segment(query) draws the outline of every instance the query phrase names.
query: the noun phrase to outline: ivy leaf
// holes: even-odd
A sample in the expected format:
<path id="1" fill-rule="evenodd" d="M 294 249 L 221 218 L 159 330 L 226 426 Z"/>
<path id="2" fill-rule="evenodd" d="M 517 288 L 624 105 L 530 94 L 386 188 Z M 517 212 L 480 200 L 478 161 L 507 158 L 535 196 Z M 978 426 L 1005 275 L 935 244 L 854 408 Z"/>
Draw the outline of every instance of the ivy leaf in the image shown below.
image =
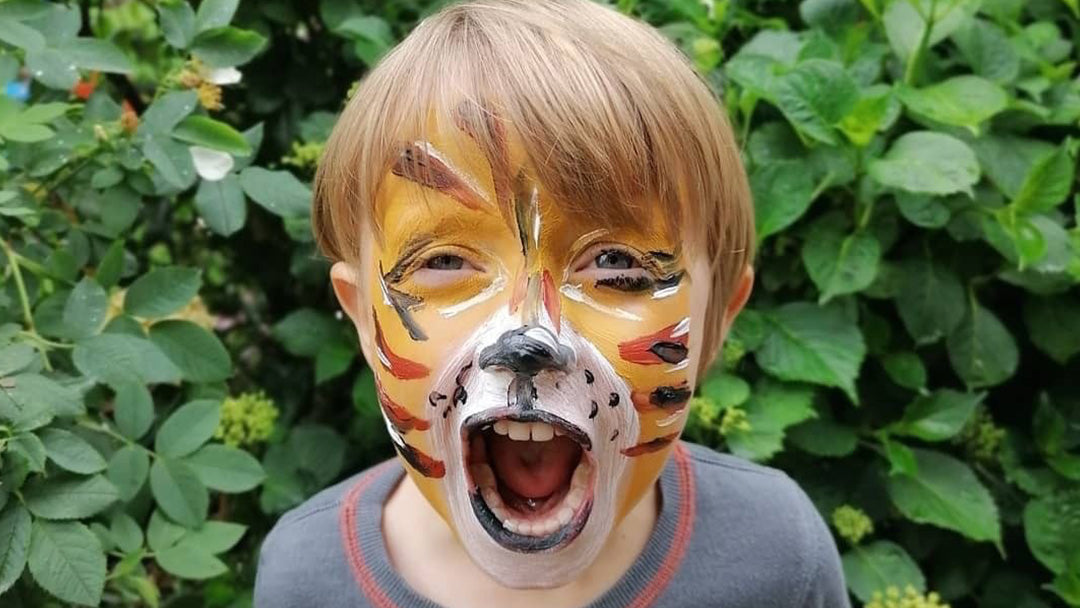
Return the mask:
<path id="1" fill-rule="evenodd" d="M 127 290 L 124 297 L 124 308 L 126 312 L 135 316 L 150 318 L 163 317 L 176 311 L 188 303 L 196 296 L 201 285 L 201 271 L 195 268 L 175 266 L 169 266 L 151 270 L 134 281 Z"/>
<path id="2" fill-rule="evenodd" d="M 272 213 L 285 218 L 296 217 L 305 217 L 309 215 L 312 197 L 310 189 L 302 183 L 289 171 L 272 171 L 259 167 L 247 167 L 240 174 L 240 182 L 244 191 L 252 200 Z"/>
<path id="3" fill-rule="evenodd" d="M 195 194 L 194 201 L 196 207 L 209 228 L 216 233 L 227 237 L 242 229 L 246 222 L 247 209 L 243 193 L 238 178 L 234 175 L 228 175 L 217 181 L 202 180 Z"/>
<path id="4" fill-rule="evenodd" d="M 783 305 L 767 313 L 765 318 L 771 327 L 756 355 L 758 363 L 767 373 L 783 380 L 806 382 L 841 388 L 854 403 L 858 402 L 854 384 L 867 349 L 857 325 L 837 306 L 821 307 L 810 303 L 796 302 Z"/>
<path id="5" fill-rule="evenodd" d="M 223 492 L 232 493 L 246 492 L 258 486 L 267 477 L 260 463 L 248 452 L 230 446 L 218 444 L 208 444 L 183 460 L 189 465 L 203 483 L 209 488 Z"/>
<path id="6" fill-rule="evenodd" d="M 875 592 L 880 592 L 891 586 L 903 589 L 910 585 L 920 593 L 926 592 L 925 578 L 919 566 L 903 547 L 886 540 L 880 540 L 864 545 L 857 545 L 843 555 L 841 559 L 844 572 L 844 576 L 850 590 L 861 602 L 870 602 Z"/>
<path id="7" fill-rule="evenodd" d="M 1030 296 L 1025 300 L 1024 319 L 1031 339 L 1034 344 L 1058 363 L 1064 365 L 1080 351 L 1080 299 L 1070 294 L 1063 294 L 1058 296 Z"/>
<path id="8" fill-rule="evenodd" d="M 152 493 L 157 503 L 164 513 L 181 525 L 191 528 L 197 528 L 205 521 L 209 504 L 209 496 L 206 488 L 191 468 L 182 462 L 164 458 L 158 458 L 151 467 L 150 482 Z"/>
<path id="9" fill-rule="evenodd" d="M 1011 377 L 1016 371 L 1019 361 L 1019 352 L 1015 341 L 1009 331 L 993 313 L 973 300 L 959 325 L 949 335 L 946 342 L 949 359 L 955 371 L 968 386 L 974 388 L 997 385 Z"/>
<path id="10" fill-rule="evenodd" d="M 966 464 L 941 452 L 912 448 L 918 471 L 913 475 L 896 475 L 886 479 L 887 490 L 893 502 L 903 515 L 914 522 L 928 524 L 952 530 L 976 541 L 990 541 L 1000 548 L 1001 533 L 997 507 L 990 494 Z"/>
<path id="11" fill-rule="evenodd" d="M 0 594 L 6 593 L 21 575 L 25 567 L 31 539 L 31 518 L 27 509 L 17 502 L 11 501 L 0 513 Z"/>
<path id="12" fill-rule="evenodd" d="M 900 87 L 899 98 L 910 111 L 946 125 L 966 127 L 975 134 L 979 125 L 1007 108 L 1009 101 L 1009 94 L 1001 86 L 989 80 L 973 75 L 963 75 L 953 77 L 923 88 Z"/>
<path id="13" fill-rule="evenodd" d="M 28 564 L 35 581 L 44 589 L 61 600 L 87 606 L 97 606 L 100 602 L 105 582 L 106 568 L 106 556 L 96 536 L 81 522 L 51 522 L 38 520 L 33 523 Z"/>
<path id="14" fill-rule="evenodd" d="M 54 475 L 47 479 L 37 478 L 27 483 L 25 492 L 26 506 L 36 517 L 46 519 L 82 519 L 99 513 L 119 498 L 116 487 L 103 476 L 78 477 L 63 475 Z"/>
<path id="15" fill-rule="evenodd" d="M 57 428 L 45 428 L 39 434 L 48 456 L 56 465 L 64 469 L 75 473 L 88 474 L 98 473 L 106 468 L 106 462 L 99 452 L 91 446 L 88 442 L 72 432 Z"/>
<path id="16" fill-rule="evenodd" d="M 1037 160 L 1028 171 L 1012 203 L 1012 207 L 1018 211 L 1033 213 L 1049 211 L 1059 205 L 1069 195 L 1074 178 L 1077 160 L 1071 157 L 1068 151 L 1069 142 L 1067 140 L 1061 145 Z"/>
<path id="17" fill-rule="evenodd" d="M 116 451 L 109 460 L 107 472 L 107 478 L 116 486 L 121 500 L 126 502 L 131 500 L 138 494 L 146 480 L 150 466 L 149 457 L 145 449 L 136 445 L 128 445 Z"/>
<path id="18" fill-rule="evenodd" d="M 156 323 L 150 327 L 150 338 L 177 366 L 187 381 L 200 383 L 221 381 L 231 376 L 233 371 L 232 364 L 229 354 L 217 336 L 197 324 L 181 319 L 167 319 Z"/>
<path id="19" fill-rule="evenodd" d="M 845 235 L 837 226 L 830 224 L 819 224 L 812 230 L 803 244 L 802 261 L 808 273 L 820 292 L 819 303 L 824 304 L 836 296 L 860 291 L 870 285 L 876 276 L 881 256 L 880 244 L 874 236 L 863 231 Z"/>
<path id="20" fill-rule="evenodd" d="M 840 63 L 819 59 L 810 59 L 801 62 L 793 69 L 780 77 L 774 82 L 773 98 L 782 112 L 797 129 L 814 139 L 828 144 L 837 145 L 839 140 L 833 127 L 853 109 L 858 99 L 858 90 L 855 82 Z"/>
<path id="21" fill-rule="evenodd" d="M 251 153 L 251 148 L 247 141 L 242 134 L 227 124 L 202 115 L 192 115 L 183 119 L 172 131 L 172 136 L 177 139 L 188 143 L 239 156 L 243 156 Z"/>
<path id="22" fill-rule="evenodd" d="M 171 414 L 160 427 L 155 438 L 155 451 L 162 456 L 178 458 L 192 453 L 212 437 L 220 421 L 221 409 L 221 402 L 213 399 L 199 399 L 184 404 Z"/>
<path id="23" fill-rule="evenodd" d="M 896 296 L 896 305 L 903 324 L 917 344 L 925 344 L 937 341 L 953 331 L 964 318 L 965 294 L 959 280 L 951 270 L 927 256 L 918 256 L 901 260 L 897 266 L 897 274 L 901 277 L 899 289 Z"/>
<path id="24" fill-rule="evenodd" d="M 976 407 L 985 399 L 986 393 L 964 393 L 949 389 L 940 389 L 928 395 L 921 395 L 905 408 L 904 417 L 893 430 L 898 433 L 913 436 L 926 441 L 942 441 L 957 435 L 974 413 Z"/>
<path id="25" fill-rule="evenodd" d="M 868 173 L 874 180 L 883 185 L 910 192 L 943 195 L 960 192 L 973 196 L 972 187 L 979 179 L 980 171 L 977 159 L 973 151 L 962 141 L 946 134 L 929 131 L 912 131 L 898 137 L 882 158 L 873 160 L 868 164 Z"/>
<path id="26" fill-rule="evenodd" d="M 810 206 L 813 197 L 814 187 L 810 171 L 805 162 L 797 160 L 772 161 L 756 168 L 749 178 L 754 201 L 756 230 L 759 241 L 788 227 L 802 216 Z"/>

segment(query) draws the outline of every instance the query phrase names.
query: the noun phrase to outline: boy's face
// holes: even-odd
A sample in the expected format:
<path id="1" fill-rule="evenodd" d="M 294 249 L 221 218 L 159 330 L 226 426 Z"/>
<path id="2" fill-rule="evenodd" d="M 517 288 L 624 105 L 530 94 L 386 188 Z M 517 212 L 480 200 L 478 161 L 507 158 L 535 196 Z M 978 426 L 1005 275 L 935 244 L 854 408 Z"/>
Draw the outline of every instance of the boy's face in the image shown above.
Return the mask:
<path id="1" fill-rule="evenodd" d="M 700 350 L 701 323 L 709 293 L 707 265 L 690 257 L 681 239 L 654 230 L 619 227 L 619 222 L 591 222 L 567 213 L 532 176 L 531 166 L 509 132 L 502 153 L 487 159 L 465 130 L 451 126 L 407 147 L 381 186 L 375 208 L 384 228 L 381 241 L 365 237 L 360 269 L 352 276 L 342 262 L 334 266 L 335 289 L 357 324 L 366 356 L 373 367 L 384 418 L 395 447 L 419 488 L 455 531 L 474 561 L 502 584 L 517 587 L 551 587 L 573 580 L 596 556 L 612 529 L 652 485 L 684 426 Z M 664 226 L 660 205 L 642 200 L 632 212 L 641 216 L 638 226 Z M 361 285 L 355 300 L 345 291 Z"/>

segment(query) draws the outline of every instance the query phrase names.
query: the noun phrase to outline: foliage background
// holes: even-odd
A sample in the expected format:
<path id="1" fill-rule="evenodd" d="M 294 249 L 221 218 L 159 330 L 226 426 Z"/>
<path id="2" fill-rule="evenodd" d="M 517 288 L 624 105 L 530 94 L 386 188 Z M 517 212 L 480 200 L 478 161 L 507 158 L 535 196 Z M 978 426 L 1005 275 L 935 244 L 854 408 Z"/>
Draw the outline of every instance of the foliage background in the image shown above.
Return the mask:
<path id="1" fill-rule="evenodd" d="M 0 5 L 0 218 L 3 272 L 0 293 L 0 598 L 6 606 L 62 604 L 248 606 L 259 543 L 278 515 L 320 488 L 392 454 L 352 329 L 338 314 L 310 233 L 308 183 L 335 115 L 355 80 L 437 3 L 416 1 L 116 0 L 58 3 L 10 0 Z M 1080 8 L 1075 0 L 743 0 L 620 0 L 615 8 L 646 19 L 679 43 L 723 101 L 740 135 L 755 194 L 761 241 L 756 294 L 694 402 L 687 438 L 785 469 L 803 485 L 834 529 L 856 603 L 915 606 L 1043 607 L 1080 604 L 1080 235 L 1076 170 L 1080 108 Z"/>

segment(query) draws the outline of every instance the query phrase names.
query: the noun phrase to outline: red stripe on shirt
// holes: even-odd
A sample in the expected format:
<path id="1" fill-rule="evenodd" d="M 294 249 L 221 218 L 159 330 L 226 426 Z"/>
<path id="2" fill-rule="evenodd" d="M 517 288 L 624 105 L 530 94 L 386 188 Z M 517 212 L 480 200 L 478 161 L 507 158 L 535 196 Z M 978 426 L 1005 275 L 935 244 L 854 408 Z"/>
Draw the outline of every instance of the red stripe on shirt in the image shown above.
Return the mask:
<path id="1" fill-rule="evenodd" d="M 389 460 L 374 468 L 362 477 L 345 495 L 339 521 L 346 555 L 354 578 L 373 606 L 380 608 L 397 608 L 374 579 L 359 544 L 356 532 L 356 508 L 360 496 L 383 470 L 395 460 Z"/>

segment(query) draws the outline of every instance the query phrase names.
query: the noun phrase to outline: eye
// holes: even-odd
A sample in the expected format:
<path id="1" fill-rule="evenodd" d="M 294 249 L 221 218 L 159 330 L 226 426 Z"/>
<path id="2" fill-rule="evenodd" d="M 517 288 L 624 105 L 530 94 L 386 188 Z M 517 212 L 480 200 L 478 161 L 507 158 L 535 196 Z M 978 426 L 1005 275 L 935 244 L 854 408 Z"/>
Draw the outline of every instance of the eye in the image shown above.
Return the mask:
<path id="1" fill-rule="evenodd" d="M 598 269 L 622 270 L 641 267 L 634 257 L 624 251 L 613 249 L 603 250 L 593 261 Z"/>
<path id="2" fill-rule="evenodd" d="M 645 267 L 638 255 L 628 249 L 609 244 L 593 246 L 577 258 L 572 275 L 574 279 L 583 283 L 588 283 L 598 288 L 608 289 L 624 292 L 641 292 L 650 290 L 655 286 L 656 275 Z"/>
<path id="3" fill-rule="evenodd" d="M 450 254 L 444 254 L 429 258 L 423 268 L 435 270 L 461 270 L 467 264 L 462 257 Z"/>
<path id="4" fill-rule="evenodd" d="M 472 263 L 467 255 L 444 250 L 432 254 L 421 260 L 417 261 L 415 268 L 410 275 L 410 280 L 414 285 L 424 288 L 440 288 L 453 286 L 483 271 L 477 264 Z"/>

